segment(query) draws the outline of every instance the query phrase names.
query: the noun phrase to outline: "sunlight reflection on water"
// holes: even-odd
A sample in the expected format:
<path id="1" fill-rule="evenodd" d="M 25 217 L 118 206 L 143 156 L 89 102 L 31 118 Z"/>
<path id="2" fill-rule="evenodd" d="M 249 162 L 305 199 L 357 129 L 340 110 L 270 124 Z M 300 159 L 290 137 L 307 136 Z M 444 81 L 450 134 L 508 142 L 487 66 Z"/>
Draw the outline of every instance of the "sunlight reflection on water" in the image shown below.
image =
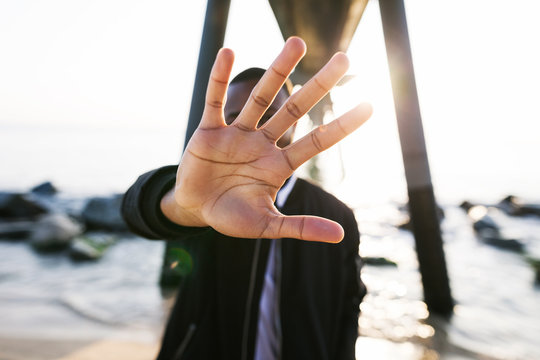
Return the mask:
<path id="1" fill-rule="evenodd" d="M 424 351 L 412 347 L 407 359 L 445 358 L 476 359 L 535 359 L 540 357 L 540 346 L 534 337 L 540 333 L 540 293 L 534 283 L 534 274 L 521 255 L 492 248 L 479 242 L 475 237 L 465 213 L 457 207 L 447 206 L 445 210 L 446 217 L 442 224 L 444 235 L 446 258 L 453 294 L 457 304 L 454 315 L 449 322 L 436 316 L 430 316 L 422 299 L 421 279 L 418 271 L 413 239 L 409 232 L 386 226 L 375 226 L 367 213 L 370 208 L 358 208 L 356 212 L 362 234 L 361 254 L 365 256 L 384 256 L 397 263 L 398 267 L 378 267 L 366 265 L 363 270 L 363 277 L 369 292 L 361 306 L 362 314 L 359 321 L 361 335 L 370 338 L 379 338 L 402 344 L 411 343 L 422 345 Z M 530 239 L 528 247 L 533 252 L 539 241 L 540 219 L 507 217 L 506 222 L 519 229 L 522 235 Z M 401 223 L 401 217 L 391 207 L 387 207 L 386 218 L 393 224 Z M 384 205 L 379 211 L 385 211 Z"/>

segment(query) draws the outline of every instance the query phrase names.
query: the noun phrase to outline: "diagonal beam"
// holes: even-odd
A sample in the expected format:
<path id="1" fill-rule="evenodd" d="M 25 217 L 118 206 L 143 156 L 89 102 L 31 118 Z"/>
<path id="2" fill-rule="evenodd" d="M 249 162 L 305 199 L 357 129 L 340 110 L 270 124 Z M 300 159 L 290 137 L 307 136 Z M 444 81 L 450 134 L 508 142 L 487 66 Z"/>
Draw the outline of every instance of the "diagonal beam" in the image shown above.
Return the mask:
<path id="1" fill-rule="evenodd" d="M 424 298 L 429 310 L 442 315 L 451 315 L 453 307 L 453 300 L 451 294 L 437 212 L 437 207 L 432 186 L 416 86 L 405 11 L 403 0 L 379 0 L 380 10 L 382 21 L 392 85 L 397 120 L 409 197 L 409 208 L 424 291 Z"/>
<path id="2" fill-rule="evenodd" d="M 185 136 L 184 149 L 187 145 L 191 137 L 198 126 L 201 119 L 205 103 L 205 96 L 211 69 L 218 52 L 223 45 L 227 22 L 230 4 L 230 0 L 208 0 L 199 55 L 194 87 L 191 102 L 190 112 Z M 183 277 L 177 272 L 170 268 L 170 259 L 175 259 L 174 250 L 182 247 L 178 241 L 167 241 L 164 256 L 160 279 L 160 285 L 163 287 L 176 288 L 180 283 Z"/>

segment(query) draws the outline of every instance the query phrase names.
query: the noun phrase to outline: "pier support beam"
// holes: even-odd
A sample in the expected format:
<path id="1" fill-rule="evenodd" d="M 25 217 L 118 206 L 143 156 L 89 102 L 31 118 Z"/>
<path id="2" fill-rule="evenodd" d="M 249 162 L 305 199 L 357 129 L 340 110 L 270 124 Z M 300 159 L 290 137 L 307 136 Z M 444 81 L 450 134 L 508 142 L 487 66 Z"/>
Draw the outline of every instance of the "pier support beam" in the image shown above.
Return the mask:
<path id="1" fill-rule="evenodd" d="M 206 91 L 211 70 L 219 49 L 223 47 L 230 5 L 230 0 L 208 0 L 198 61 L 189 115 L 184 144 L 184 150 L 187 145 L 191 137 L 199 125 L 204 109 Z M 165 251 L 160 281 L 160 286 L 174 288 L 178 285 L 183 277 L 181 271 L 172 264 L 176 264 L 183 259 L 178 259 L 176 255 L 180 249 L 179 241 L 167 241 Z"/>
<path id="2" fill-rule="evenodd" d="M 205 96 L 209 78 L 212 67 L 218 52 L 223 46 L 228 18 L 228 14 L 230 6 L 230 0 L 208 0 L 202 37 L 196 74 L 191 102 L 190 110 L 186 132 L 184 148 L 186 147 L 191 137 L 198 126 L 203 113 L 205 102 Z"/>
<path id="3" fill-rule="evenodd" d="M 416 86 L 404 4 L 403 0 L 379 0 L 380 9 L 392 85 L 397 120 L 408 190 L 409 202 L 409 208 L 424 291 L 424 299 L 430 311 L 439 314 L 447 316 L 452 313 L 454 303 L 451 295 L 435 198 L 432 185 Z"/>

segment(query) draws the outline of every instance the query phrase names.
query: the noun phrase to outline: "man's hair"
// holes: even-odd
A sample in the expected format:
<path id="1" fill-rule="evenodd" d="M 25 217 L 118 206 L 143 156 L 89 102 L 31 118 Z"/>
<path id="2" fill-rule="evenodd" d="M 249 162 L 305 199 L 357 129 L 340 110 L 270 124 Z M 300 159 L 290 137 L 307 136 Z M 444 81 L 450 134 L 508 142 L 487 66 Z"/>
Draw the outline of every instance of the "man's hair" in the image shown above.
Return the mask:
<path id="1" fill-rule="evenodd" d="M 265 69 L 260 68 L 256 67 L 252 67 L 245 70 L 236 75 L 229 83 L 232 84 L 244 81 L 253 80 L 260 80 L 266 71 Z M 287 95 L 291 95 L 293 86 L 291 81 L 287 78 L 282 88 L 286 91 Z"/>

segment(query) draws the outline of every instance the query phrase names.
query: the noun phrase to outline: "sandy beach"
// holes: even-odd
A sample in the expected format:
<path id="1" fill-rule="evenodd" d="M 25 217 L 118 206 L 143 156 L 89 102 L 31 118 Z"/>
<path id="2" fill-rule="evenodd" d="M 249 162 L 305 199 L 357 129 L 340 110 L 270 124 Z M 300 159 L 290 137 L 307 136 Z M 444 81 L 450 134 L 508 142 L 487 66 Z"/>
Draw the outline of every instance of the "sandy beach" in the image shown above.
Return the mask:
<path id="1" fill-rule="evenodd" d="M 7 360 L 140 360 L 155 359 L 160 344 L 143 342 L 105 339 L 99 340 L 58 340 L 11 338 L 0 338 L 0 360 Z M 423 359 L 437 359 L 434 351 L 409 342 L 395 343 L 387 340 L 364 337 L 359 337 L 357 344 L 358 357 L 366 359 L 400 359 L 404 360 Z"/>
<path id="2" fill-rule="evenodd" d="M 128 359 L 135 360 L 141 360 L 154 359 L 159 348 L 158 343 L 149 343 L 102 339 L 98 340 L 28 339 L 23 338 L 0 338 L 0 359 L 3 360 L 114 360 Z"/>
<path id="3" fill-rule="evenodd" d="M 159 349 L 159 343 L 154 343 L 108 339 L 94 340 L 54 340 L 18 338 L 0 338 L 0 360 L 146 360 L 155 359 Z M 424 360 L 447 359 L 445 360 L 469 359 L 498 360 L 498 358 L 485 355 L 476 354 L 465 349 L 458 348 L 446 349 L 443 356 L 434 350 L 414 342 L 394 342 L 383 339 L 360 336 L 357 341 L 356 348 L 357 358 L 372 360 L 416 360 L 420 359 Z"/>

